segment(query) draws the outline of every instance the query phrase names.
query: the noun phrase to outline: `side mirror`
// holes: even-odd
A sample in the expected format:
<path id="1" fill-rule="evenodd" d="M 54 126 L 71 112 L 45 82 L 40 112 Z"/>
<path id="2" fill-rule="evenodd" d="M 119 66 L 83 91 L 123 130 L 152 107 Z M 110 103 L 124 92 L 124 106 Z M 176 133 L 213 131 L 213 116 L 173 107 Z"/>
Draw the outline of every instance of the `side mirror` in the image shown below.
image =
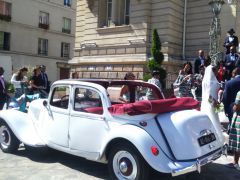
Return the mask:
<path id="1" fill-rule="evenodd" d="M 46 107 L 48 103 L 45 99 L 43 102 L 43 106 L 45 106 Z"/>

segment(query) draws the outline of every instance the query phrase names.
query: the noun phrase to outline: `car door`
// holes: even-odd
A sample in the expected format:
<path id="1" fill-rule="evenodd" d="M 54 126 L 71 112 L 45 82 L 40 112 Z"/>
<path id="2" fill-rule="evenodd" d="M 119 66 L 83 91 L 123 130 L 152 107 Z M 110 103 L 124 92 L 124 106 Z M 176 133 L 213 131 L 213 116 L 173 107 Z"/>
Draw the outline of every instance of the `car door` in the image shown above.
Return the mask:
<path id="1" fill-rule="evenodd" d="M 74 94 L 73 106 L 71 111 L 70 120 L 69 135 L 70 139 L 69 142 L 69 146 L 71 150 L 75 150 L 80 152 L 89 153 L 91 152 L 92 156 L 96 155 L 97 156 L 100 150 L 103 140 L 105 136 L 108 131 L 108 127 L 107 123 L 104 118 L 101 94 L 100 92 L 93 88 L 85 87 L 79 87 L 81 86 L 75 88 Z M 83 156 L 88 156 L 87 154 Z"/>
<path id="2" fill-rule="evenodd" d="M 57 145 L 63 147 L 68 147 L 69 145 L 68 137 L 69 121 L 69 108 L 70 90 L 70 86 L 66 85 L 58 85 L 54 87 L 53 92 L 50 98 L 48 109 L 48 114 L 45 119 L 44 122 L 45 139 L 48 143 L 48 144 L 56 146 Z"/>

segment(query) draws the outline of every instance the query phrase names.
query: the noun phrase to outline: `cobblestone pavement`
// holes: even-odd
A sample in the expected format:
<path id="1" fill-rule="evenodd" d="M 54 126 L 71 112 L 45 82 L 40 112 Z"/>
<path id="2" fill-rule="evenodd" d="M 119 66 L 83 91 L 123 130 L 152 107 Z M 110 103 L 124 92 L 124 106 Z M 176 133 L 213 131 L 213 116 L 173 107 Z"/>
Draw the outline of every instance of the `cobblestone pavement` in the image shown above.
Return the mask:
<path id="1" fill-rule="evenodd" d="M 7 154 L 0 152 L 0 179 L 3 180 L 73 180 L 77 179 L 84 180 L 94 180 L 109 179 L 107 165 L 102 164 L 90 161 L 74 156 L 63 153 L 56 151 L 52 151 L 49 153 L 43 153 L 38 151 L 26 150 L 24 148 L 20 148 L 18 152 L 14 154 Z M 154 180 L 160 179 L 163 180 L 228 180 L 240 180 L 240 171 L 238 171 L 227 167 L 223 165 L 231 162 L 233 158 L 230 156 L 227 157 L 223 156 L 213 163 L 203 167 L 200 175 L 196 172 L 185 175 L 174 177 L 169 176 L 171 175 L 156 173 L 158 172 L 152 172 L 149 179 Z"/>

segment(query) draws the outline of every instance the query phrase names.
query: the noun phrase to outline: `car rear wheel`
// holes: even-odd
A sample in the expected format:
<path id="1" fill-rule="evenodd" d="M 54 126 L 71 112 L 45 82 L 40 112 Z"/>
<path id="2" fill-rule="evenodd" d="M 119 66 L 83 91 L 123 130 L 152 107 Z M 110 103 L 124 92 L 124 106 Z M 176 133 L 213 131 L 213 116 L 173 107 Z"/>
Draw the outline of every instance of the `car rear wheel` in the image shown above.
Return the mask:
<path id="1" fill-rule="evenodd" d="M 0 148 L 1 148 L 3 152 L 7 153 L 11 153 L 15 151 L 19 148 L 20 143 L 19 141 L 13 133 L 12 131 L 6 123 L 2 122 L 0 122 Z"/>
<path id="2" fill-rule="evenodd" d="M 110 151 L 109 157 L 108 159 L 108 163 L 110 175 L 112 179 L 118 179 L 137 180 L 141 180 L 148 179 L 149 170 L 149 166 L 148 165 L 137 150 L 136 148 L 131 145 L 127 143 L 121 143 L 123 144 L 118 144 L 113 147 Z"/>

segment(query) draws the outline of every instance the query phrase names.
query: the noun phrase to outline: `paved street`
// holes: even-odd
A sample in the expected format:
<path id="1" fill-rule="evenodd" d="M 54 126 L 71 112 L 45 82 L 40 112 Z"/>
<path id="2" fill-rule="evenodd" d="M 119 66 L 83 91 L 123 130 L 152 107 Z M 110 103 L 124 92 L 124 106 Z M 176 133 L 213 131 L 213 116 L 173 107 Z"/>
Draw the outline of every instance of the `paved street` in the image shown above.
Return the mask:
<path id="1" fill-rule="evenodd" d="M 90 180 L 109 179 L 107 166 L 102 164 L 93 162 L 80 158 L 70 155 L 55 151 L 51 151 L 50 153 L 36 153 L 35 151 L 27 150 L 22 148 L 15 154 L 5 154 L 0 151 L 0 179 L 3 180 L 73 180 L 77 179 L 86 180 Z M 240 180 L 240 172 L 236 171 L 235 169 L 231 169 L 224 166 L 224 164 L 232 161 L 232 157 L 228 155 L 228 158 L 222 157 L 218 160 L 202 169 L 202 173 L 200 175 L 197 173 L 191 173 L 186 175 L 175 177 L 174 178 L 169 175 L 152 172 L 149 179 L 154 180 L 160 179 L 163 180 L 226 180 Z"/>

